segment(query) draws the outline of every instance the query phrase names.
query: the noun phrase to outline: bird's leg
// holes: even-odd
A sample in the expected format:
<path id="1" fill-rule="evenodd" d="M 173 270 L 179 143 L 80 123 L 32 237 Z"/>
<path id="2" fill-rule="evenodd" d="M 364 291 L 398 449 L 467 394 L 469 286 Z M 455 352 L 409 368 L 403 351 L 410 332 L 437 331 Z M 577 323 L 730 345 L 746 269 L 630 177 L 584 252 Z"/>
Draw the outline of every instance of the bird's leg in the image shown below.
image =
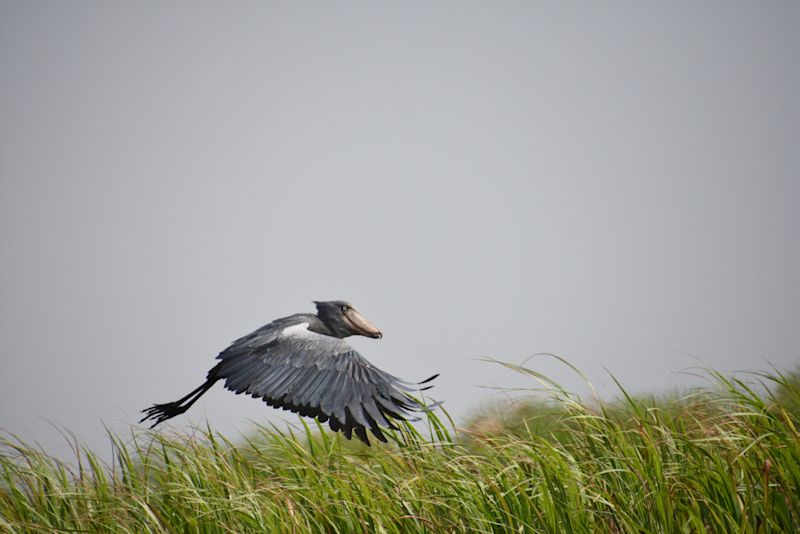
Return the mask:
<path id="1" fill-rule="evenodd" d="M 186 412 L 217 380 L 216 378 L 209 378 L 206 382 L 185 396 L 178 400 L 173 402 L 162 404 L 156 404 L 144 410 L 145 415 L 140 421 L 140 423 L 149 420 L 155 420 L 151 428 L 166 420 Z"/>
<path id="2" fill-rule="evenodd" d="M 207 388 L 207 383 L 205 383 L 200 386 L 185 396 L 178 400 L 173 403 L 179 405 L 189 399 L 203 390 Z M 187 405 L 187 407 L 191 405 L 202 393 L 198 394 L 194 400 Z"/>

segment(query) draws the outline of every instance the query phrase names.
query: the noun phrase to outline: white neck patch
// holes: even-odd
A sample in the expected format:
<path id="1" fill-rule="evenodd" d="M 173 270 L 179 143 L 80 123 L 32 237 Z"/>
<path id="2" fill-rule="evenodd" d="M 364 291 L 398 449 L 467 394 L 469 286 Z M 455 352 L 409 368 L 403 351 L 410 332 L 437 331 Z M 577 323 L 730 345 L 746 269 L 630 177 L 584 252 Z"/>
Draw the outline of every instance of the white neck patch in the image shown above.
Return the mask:
<path id="1" fill-rule="evenodd" d="M 284 328 L 279 337 L 286 339 L 287 338 L 301 339 L 302 343 L 315 345 L 317 350 L 321 351 L 322 354 L 326 354 L 330 356 L 334 356 L 341 353 L 353 350 L 348 344 L 341 339 L 311 331 L 308 329 L 310 322 L 304 322 L 299 324 L 294 325 Z"/>
<path id="2" fill-rule="evenodd" d="M 312 333 L 308 329 L 309 323 L 305 322 L 299 324 L 290 326 L 282 330 L 281 334 L 288 337 L 293 336 L 307 336 Z"/>

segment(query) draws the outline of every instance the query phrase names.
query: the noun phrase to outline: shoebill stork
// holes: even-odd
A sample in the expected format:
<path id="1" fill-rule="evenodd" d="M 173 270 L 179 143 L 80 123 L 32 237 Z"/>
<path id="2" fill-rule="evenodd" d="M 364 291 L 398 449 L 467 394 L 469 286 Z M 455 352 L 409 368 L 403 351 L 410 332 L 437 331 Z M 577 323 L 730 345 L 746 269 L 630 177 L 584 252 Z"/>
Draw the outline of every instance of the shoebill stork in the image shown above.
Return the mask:
<path id="1" fill-rule="evenodd" d="M 381 338 L 382 332 L 370 323 L 349 303 L 342 301 L 315 302 L 317 314 L 301 313 L 278 319 L 235 341 L 216 357 L 220 362 L 209 371 L 205 382 L 189 394 L 174 402 L 154 405 L 142 411 L 145 415 L 141 422 L 153 420 L 151 428 L 186 411 L 219 380 L 223 380 L 226 388 L 238 394 L 245 393 L 261 399 L 269 405 L 316 418 L 321 422 L 328 422 L 331 430 L 342 432 L 349 440 L 353 433 L 368 446 L 367 428 L 380 441 L 387 442 L 381 427 L 398 429 L 393 420 L 410 420 L 414 411 L 424 411 L 427 407 L 406 393 L 418 389 L 420 385 L 432 381 L 438 374 L 415 384 L 404 381 L 375 367 L 342 339 L 352 335 Z"/>

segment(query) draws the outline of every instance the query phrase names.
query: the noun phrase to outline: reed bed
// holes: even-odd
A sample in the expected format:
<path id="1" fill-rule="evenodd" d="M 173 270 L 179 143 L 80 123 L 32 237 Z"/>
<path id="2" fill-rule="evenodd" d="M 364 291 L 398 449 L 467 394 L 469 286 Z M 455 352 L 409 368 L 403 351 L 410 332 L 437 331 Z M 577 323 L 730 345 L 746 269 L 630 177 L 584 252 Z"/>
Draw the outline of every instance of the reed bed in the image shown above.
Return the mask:
<path id="1" fill-rule="evenodd" d="M 634 532 L 638 533 L 705 532 L 800 532 L 800 436 L 797 428 L 800 391 L 796 375 L 778 372 L 748 375 L 746 381 L 707 371 L 713 383 L 706 389 L 664 399 L 633 397 L 620 385 L 618 401 L 583 401 L 527 367 L 503 364 L 547 387 L 549 399 L 519 402 L 493 415 L 483 415 L 458 431 L 443 408 L 427 414 L 424 422 L 391 434 L 392 444 L 369 447 L 347 441 L 305 419 L 294 428 L 260 427 L 246 439 L 234 442 L 208 428 L 191 436 L 133 430 L 129 436 L 110 435 L 116 453 L 111 465 L 102 462 L 94 452 L 77 444 L 73 461 L 64 462 L 7 434 L 0 444 L 0 532 L 181 532 L 185 533 L 254 532 L 414 533 L 419 532 Z"/>

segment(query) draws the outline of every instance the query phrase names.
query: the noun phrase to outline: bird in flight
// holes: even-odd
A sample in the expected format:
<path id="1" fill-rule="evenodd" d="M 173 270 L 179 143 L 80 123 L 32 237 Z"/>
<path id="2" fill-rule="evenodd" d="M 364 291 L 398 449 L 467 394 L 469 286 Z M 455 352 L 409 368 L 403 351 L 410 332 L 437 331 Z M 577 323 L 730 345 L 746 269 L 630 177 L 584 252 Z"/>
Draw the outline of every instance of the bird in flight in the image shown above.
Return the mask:
<path id="1" fill-rule="evenodd" d="M 151 428 L 186 411 L 219 380 L 224 380 L 225 387 L 237 394 L 246 393 L 274 407 L 317 418 L 321 422 L 328 422 L 331 430 L 342 432 L 349 440 L 353 433 L 368 446 L 367 428 L 380 441 L 387 442 L 381 427 L 398 429 L 393 420 L 411 420 L 413 411 L 424 411 L 428 408 L 410 395 L 409 391 L 428 389 L 433 386 L 419 387 L 432 381 L 438 374 L 415 384 L 404 381 L 375 367 L 342 339 L 352 335 L 381 338 L 382 332 L 370 323 L 350 304 L 344 301 L 315 301 L 317 314 L 301 313 L 278 319 L 235 341 L 216 357 L 221 361 L 209 371 L 205 383 L 175 402 L 154 405 L 142 411 L 145 415 L 140 422 L 153 421 Z"/>

